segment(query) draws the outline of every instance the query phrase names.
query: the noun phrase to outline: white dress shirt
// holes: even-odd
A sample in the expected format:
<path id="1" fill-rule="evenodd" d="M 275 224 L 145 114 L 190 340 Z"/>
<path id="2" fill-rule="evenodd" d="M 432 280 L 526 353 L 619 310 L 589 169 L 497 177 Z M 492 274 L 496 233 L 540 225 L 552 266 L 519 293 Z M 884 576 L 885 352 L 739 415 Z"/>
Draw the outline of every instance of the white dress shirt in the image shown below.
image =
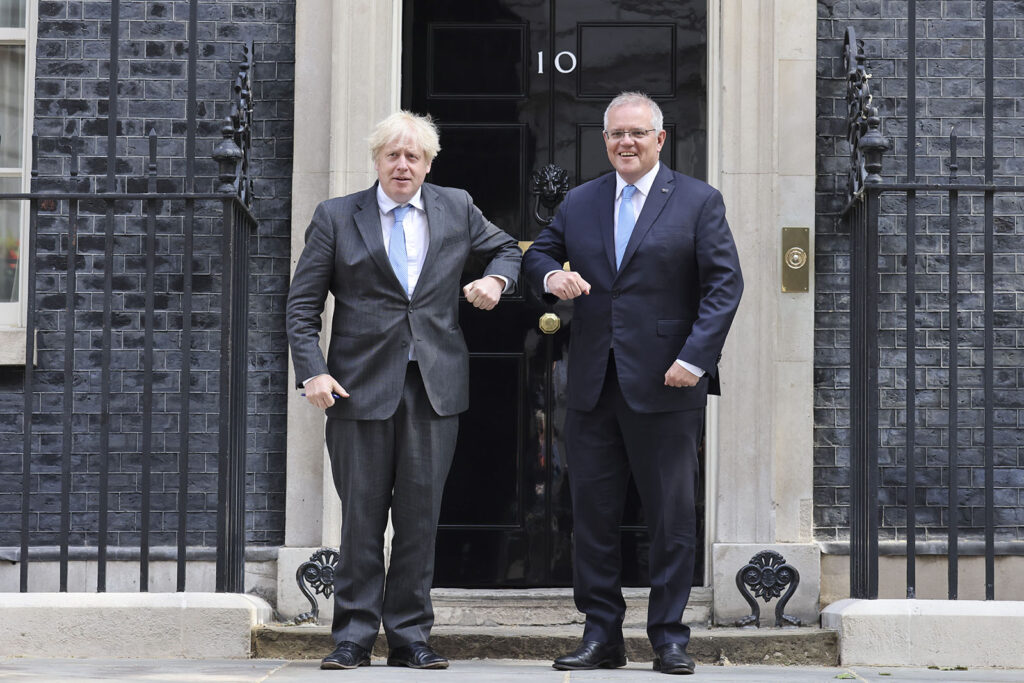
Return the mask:
<path id="1" fill-rule="evenodd" d="M 408 203 L 410 210 L 402 221 L 406 237 L 406 247 L 408 263 L 407 280 L 409 287 L 409 294 L 411 298 L 423 266 L 429 242 L 428 225 L 421 190 L 418 190 Z M 393 209 L 400 205 L 385 194 L 379 183 L 376 192 L 385 251 L 390 257 L 390 246 L 391 232 L 395 221 Z"/>
<path id="2" fill-rule="evenodd" d="M 633 184 L 638 189 L 633 194 L 632 200 L 634 215 L 638 220 L 646 199 L 649 194 L 660 167 L 659 161 L 650 171 Z M 629 184 L 616 172 L 616 186 L 613 216 L 613 236 L 618 234 L 619 211 L 621 206 L 623 189 Z"/>

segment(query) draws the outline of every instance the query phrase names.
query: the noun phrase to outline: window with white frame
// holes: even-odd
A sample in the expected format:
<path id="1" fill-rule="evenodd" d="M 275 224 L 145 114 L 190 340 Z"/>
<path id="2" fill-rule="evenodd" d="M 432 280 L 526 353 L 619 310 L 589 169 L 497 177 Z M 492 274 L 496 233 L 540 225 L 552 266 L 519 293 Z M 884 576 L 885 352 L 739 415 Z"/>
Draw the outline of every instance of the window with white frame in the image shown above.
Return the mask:
<path id="1" fill-rule="evenodd" d="M 35 0 L 0 0 L 0 192 L 23 192 L 29 189 L 29 158 L 32 111 L 32 75 L 34 71 L 34 56 L 30 50 L 33 46 L 33 25 L 30 19 L 30 4 Z M 26 201 L 1 201 L 0 206 L 0 328 L 22 325 L 22 308 L 19 302 L 23 285 L 20 263 L 21 247 L 27 232 Z"/>

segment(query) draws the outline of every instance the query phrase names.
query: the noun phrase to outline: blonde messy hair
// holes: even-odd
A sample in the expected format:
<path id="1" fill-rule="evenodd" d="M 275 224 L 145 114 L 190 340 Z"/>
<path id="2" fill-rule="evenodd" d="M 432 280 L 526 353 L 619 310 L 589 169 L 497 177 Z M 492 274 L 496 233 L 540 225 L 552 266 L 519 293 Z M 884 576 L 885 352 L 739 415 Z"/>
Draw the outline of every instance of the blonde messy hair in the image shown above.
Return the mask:
<path id="1" fill-rule="evenodd" d="M 377 124 L 368 139 L 372 161 L 376 162 L 383 148 L 390 143 L 405 136 L 409 136 L 422 150 L 427 162 L 430 163 L 440 151 L 439 134 L 437 127 L 430 115 L 419 115 L 409 111 L 401 110 L 390 115 Z"/>

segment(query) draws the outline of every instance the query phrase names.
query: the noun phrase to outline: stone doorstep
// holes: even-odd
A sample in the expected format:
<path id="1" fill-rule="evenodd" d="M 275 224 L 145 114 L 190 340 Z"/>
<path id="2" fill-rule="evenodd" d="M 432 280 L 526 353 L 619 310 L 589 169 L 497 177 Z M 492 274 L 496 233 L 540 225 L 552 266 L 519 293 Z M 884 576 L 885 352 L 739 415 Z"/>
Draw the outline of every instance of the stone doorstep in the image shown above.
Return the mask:
<path id="1" fill-rule="evenodd" d="M 571 588 L 523 589 L 452 589 L 440 588 L 431 591 L 436 626 L 479 627 L 522 626 L 566 626 L 583 623 L 583 616 L 575 607 Z M 712 608 L 712 589 L 704 587 L 694 587 L 682 619 L 685 623 L 706 625 L 710 623 Z M 649 588 L 624 588 L 622 592 L 627 607 L 624 627 L 645 628 Z M 331 610 L 321 607 L 321 624 L 328 624 Z"/>
<path id="2" fill-rule="evenodd" d="M 748 629 L 726 628 L 693 628 L 688 651 L 697 662 L 707 665 L 720 663 L 836 666 L 838 662 L 838 638 L 836 632 L 813 627 Z M 432 630 L 431 643 L 441 654 L 454 660 L 479 659 L 551 659 L 571 651 L 578 645 L 582 631 L 580 627 L 548 626 L 477 627 L 437 626 Z M 254 627 L 252 634 L 252 651 L 255 658 L 296 659 L 320 659 L 333 649 L 334 645 L 328 626 L 267 625 Z M 653 653 L 644 629 L 629 628 L 624 630 L 628 659 L 647 663 L 653 659 Z M 384 635 L 379 635 L 373 653 L 375 657 L 387 657 L 387 647 Z"/>

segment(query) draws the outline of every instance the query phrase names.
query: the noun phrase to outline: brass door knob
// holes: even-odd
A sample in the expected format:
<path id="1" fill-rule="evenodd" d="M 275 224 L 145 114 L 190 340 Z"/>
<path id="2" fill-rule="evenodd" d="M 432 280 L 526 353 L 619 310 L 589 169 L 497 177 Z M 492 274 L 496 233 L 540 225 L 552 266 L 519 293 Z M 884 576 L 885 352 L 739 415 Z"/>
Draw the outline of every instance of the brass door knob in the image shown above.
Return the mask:
<path id="1" fill-rule="evenodd" d="M 561 326 L 561 321 L 557 314 L 549 312 L 540 316 L 538 323 L 539 329 L 545 334 L 553 334 L 559 330 Z"/>

